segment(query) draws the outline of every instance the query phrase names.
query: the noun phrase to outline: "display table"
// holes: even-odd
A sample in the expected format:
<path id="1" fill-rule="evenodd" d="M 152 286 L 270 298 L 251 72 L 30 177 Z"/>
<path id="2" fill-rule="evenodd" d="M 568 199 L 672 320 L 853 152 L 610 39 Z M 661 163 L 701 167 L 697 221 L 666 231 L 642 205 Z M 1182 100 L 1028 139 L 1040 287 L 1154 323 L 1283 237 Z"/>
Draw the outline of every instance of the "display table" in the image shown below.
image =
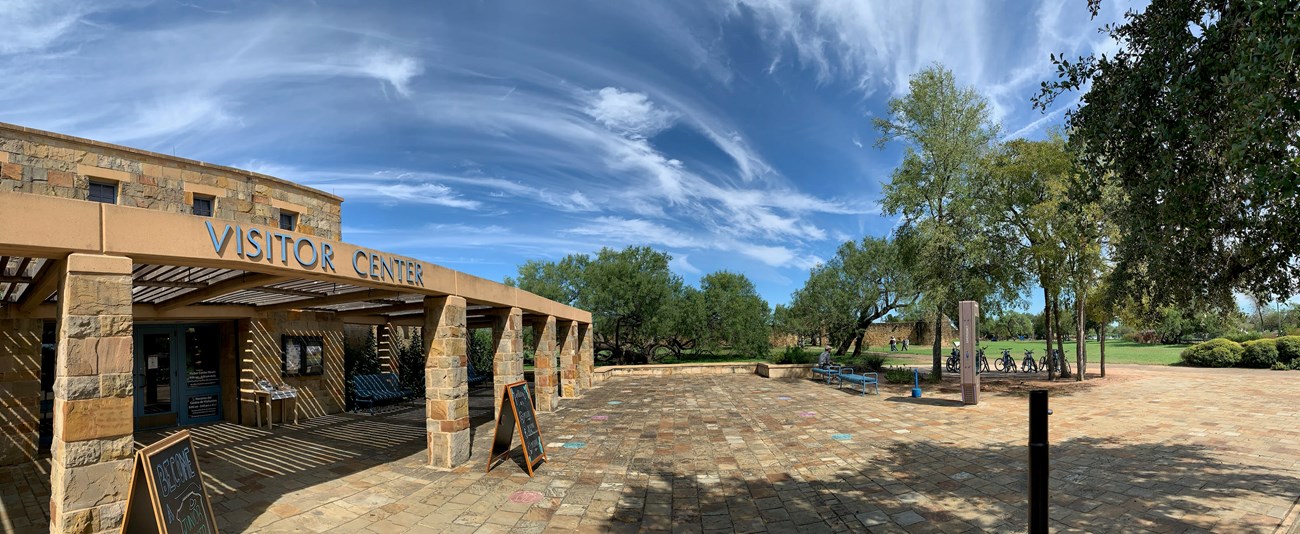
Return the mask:
<path id="1" fill-rule="evenodd" d="M 273 390 L 269 391 L 262 389 L 254 389 L 256 404 L 257 424 L 258 428 L 262 428 L 261 415 L 261 407 L 264 398 L 266 405 L 267 421 L 268 429 L 273 429 L 273 414 L 272 407 L 273 401 L 281 401 L 281 415 L 282 425 L 287 419 L 287 404 L 292 404 L 293 416 L 293 422 L 296 426 L 298 423 L 297 415 L 296 390 Z"/>

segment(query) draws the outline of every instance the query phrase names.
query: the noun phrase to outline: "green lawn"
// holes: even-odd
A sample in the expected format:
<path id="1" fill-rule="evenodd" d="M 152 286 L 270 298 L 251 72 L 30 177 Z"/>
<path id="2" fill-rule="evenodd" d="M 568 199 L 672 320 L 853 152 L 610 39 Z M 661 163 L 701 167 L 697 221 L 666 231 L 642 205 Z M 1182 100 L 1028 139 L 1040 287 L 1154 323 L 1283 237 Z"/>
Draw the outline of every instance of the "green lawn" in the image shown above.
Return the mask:
<path id="1" fill-rule="evenodd" d="M 1158 365 L 1169 365 L 1180 361 L 1179 354 L 1190 345 L 1146 345 L 1120 340 L 1106 340 L 1106 363 Z M 991 360 L 1000 355 L 1003 348 L 1010 348 L 1018 363 L 1027 348 L 1034 350 L 1036 357 L 1041 357 L 1045 348 L 1044 341 L 982 341 L 981 346 L 985 348 L 986 357 Z M 1088 341 L 1087 348 L 1089 362 L 1099 362 L 1099 344 L 1095 341 Z M 905 354 L 913 354 L 921 356 L 931 355 L 931 347 L 911 345 Z M 1073 362 L 1075 346 L 1071 341 L 1064 344 L 1066 355 Z M 888 344 L 881 347 L 870 347 L 876 351 L 888 351 Z M 945 355 L 953 348 L 949 345 L 944 348 Z"/>

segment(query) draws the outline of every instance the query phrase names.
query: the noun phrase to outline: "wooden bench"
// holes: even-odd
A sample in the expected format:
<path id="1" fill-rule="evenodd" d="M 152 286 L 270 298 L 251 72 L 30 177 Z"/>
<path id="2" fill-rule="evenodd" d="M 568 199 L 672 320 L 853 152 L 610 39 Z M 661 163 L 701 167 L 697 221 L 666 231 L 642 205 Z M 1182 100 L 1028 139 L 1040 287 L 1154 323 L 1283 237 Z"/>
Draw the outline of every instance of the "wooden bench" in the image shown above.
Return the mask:
<path id="1" fill-rule="evenodd" d="M 374 415 L 374 407 L 376 403 L 395 401 L 399 402 L 410 398 L 410 393 L 401 389 L 395 375 L 391 373 L 383 373 L 381 374 L 353 375 L 352 379 L 354 398 L 354 405 L 359 409 L 364 403 L 369 409 L 370 413 Z M 392 375 L 391 379 L 382 375 Z"/>
<path id="2" fill-rule="evenodd" d="M 854 384 L 860 384 L 862 387 L 862 393 L 864 396 L 868 385 L 875 389 L 875 393 L 879 396 L 878 385 L 878 374 L 874 372 L 855 373 L 853 368 L 841 368 L 841 373 L 835 376 L 838 381 L 838 387 L 842 388 L 845 381 Z"/>
<path id="3" fill-rule="evenodd" d="M 820 375 L 824 380 L 828 385 L 834 377 L 840 374 L 842 366 L 837 364 L 830 364 L 825 367 L 814 366 L 810 371 L 816 375 Z"/>

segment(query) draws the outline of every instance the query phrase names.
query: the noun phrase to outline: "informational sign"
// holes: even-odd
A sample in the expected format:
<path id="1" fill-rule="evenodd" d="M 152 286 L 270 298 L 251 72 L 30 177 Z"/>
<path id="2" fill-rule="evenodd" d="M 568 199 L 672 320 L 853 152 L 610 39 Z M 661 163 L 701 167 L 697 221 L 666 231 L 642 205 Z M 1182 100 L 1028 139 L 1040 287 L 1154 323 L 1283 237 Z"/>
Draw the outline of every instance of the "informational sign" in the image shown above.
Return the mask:
<path id="1" fill-rule="evenodd" d="M 148 532 L 190 534 L 216 534 L 218 530 L 196 457 L 196 451 L 186 429 L 136 452 L 126 511 L 121 533 Z"/>
<path id="2" fill-rule="evenodd" d="M 959 347 L 961 358 L 962 400 L 965 405 L 978 405 L 979 381 L 976 358 L 978 347 L 978 304 L 974 301 L 960 301 L 959 306 Z"/>
<path id="3" fill-rule="evenodd" d="M 187 386 L 191 388 L 210 387 L 219 385 L 219 379 L 217 371 L 214 369 L 190 368 L 187 371 Z"/>
<path id="4" fill-rule="evenodd" d="M 488 471 L 490 471 L 496 459 L 508 454 L 512 448 L 513 431 L 517 429 L 521 439 L 527 472 L 532 477 L 534 466 L 546 458 L 541 436 L 537 423 L 533 404 L 526 380 L 506 385 L 506 392 L 498 409 L 498 417 L 488 464 Z"/>
<path id="5" fill-rule="evenodd" d="M 218 415 L 218 407 L 219 399 L 218 395 L 197 395 L 189 397 L 187 402 L 188 418 L 193 419 L 208 417 L 214 417 Z"/>
<path id="6" fill-rule="evenodd" d="M 156 356 L 151 356 L 147 358 L 147 368 L 151 370 L 158 369 L 159 365 L 159 358 Z"/>

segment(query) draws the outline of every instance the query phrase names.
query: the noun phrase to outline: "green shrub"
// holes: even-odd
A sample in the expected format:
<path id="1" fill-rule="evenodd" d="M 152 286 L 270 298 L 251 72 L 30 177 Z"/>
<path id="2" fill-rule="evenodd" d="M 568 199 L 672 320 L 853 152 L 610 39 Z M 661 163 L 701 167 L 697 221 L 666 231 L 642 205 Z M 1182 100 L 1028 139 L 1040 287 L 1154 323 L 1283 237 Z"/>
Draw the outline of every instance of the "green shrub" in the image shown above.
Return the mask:
<path id="1" fill-rule="evenodd" d="M 868 371 L 877 372 L 881 372 L 887 359 L 887 355 L 873 353 L 869 353 L 864 356 L 863 362 Z"/>
<path id="2" fill-rule="evenodd" d="M 1240 362 L 1244 348 L 1239 344 L 1226 338 L 1218 338 L 1194 345 L 1184 350 L 1181 354 L 1182 361 L 1187 365 L 1199 367 L 1231 367 Z"/>
<path id="3" fill-rule="evenodd" d="M 1290 367 L 1284 363 L 1279 361 L 1275 361 L 1271 367 L 1272 370 L 1286 370 Z"/>
<path id="4" fill-rule="evenodd" d="M 1222 337 L 1224 338 L 1239 343 L 1243 343 L 1260 339 L 1264 336 L 1259 332 L 1236 332 Z"/>
<path id="5" fill-rule="evenodd" d="M 1244 349 L 1239 366 L 1243 367 L 1264 369 L 1271 368 L 1278 360 L 1278 353 L 1276 339 L 1259 339 L 1251 341 L 1242 344 Z"/>
<path id="6" fill-rule="evenodd" d="M 1277 359 L 1281 362 L 1287 364 L 1295 364 L 1295 362 L 1300 361 L 1300 336 L 1285 336 L 1276 338 Z"/>
<path id="7" fill-rule="evenodd" d="M 885 380 L 890 383 L 901 384 L 912 384 L 914 379 L 913 376 L 913 369 L 909 367 L 897 366 L 891 366 L 883 370 Z"/>
<path id="8" fill-rule="evenodd" d="M 773 357 L 773 364 L 798 364 L 815 363 L 816 356 L 808 353 L 803 349 L 797 346 L 788 346 L 780 353 Z"/>

